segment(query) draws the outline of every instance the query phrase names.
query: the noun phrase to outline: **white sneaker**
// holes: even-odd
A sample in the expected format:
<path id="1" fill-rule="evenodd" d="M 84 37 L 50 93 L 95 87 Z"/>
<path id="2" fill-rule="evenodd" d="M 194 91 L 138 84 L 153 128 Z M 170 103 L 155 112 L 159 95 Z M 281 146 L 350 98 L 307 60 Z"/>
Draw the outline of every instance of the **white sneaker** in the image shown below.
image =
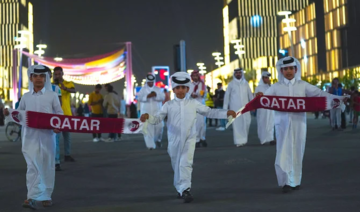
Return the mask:
<path id="1" fill-rule="evenodd" d="M 108 139 L 100 139 L 104 142 L 113 142 L 115 141 L 111 138 L 106 138 Z"/>
<path id="2" fill-rule="evenodd" d="M 95 138 L 94 137 L 93 142 L 99 142 L 101 140 L 99 138 Z"/>
<path id="3" fill-rule="evenodd" d="M 223 127 L 219 127 L 215 129 L 218 131 L 225 131 L 225 128 Z"/>
<path id="4" fill-rule="evenodd" d="M 236 147 L 240 147 L 245 146 L 245 144 L 237 144 Z"/>

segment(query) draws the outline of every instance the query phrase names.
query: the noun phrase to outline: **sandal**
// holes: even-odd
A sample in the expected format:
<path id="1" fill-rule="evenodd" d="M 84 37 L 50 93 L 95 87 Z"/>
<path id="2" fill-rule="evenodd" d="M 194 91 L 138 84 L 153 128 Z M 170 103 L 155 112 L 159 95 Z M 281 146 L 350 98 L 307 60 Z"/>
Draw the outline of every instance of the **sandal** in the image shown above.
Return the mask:
<path id="1" fill-rule="evenodd" d="M 53 204 L 54 203 L 50 200 L 45 200 L 47 201 L 42 201 L 42 203 L 43 207 L 51 207 Z"/>
<path id="2" fill-rule="evenodd" d="M 22 205 L 22 207 L 27 208 L 29 208 L 33 210 L 36 210 L 36 201 L 31 199 L 28 199 L 27 201 L 26 199 Z"/>

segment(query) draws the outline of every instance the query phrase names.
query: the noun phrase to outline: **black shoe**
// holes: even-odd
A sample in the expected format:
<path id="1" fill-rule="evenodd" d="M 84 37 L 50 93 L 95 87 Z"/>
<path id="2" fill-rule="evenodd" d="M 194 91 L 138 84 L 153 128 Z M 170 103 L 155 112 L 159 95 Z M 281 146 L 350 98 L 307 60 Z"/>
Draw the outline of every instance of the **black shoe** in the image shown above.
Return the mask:
<path id="1" fill-rule="evenodd" d="M 180 193 L 177 193 L 177 199 L 182 199 L 182 197 Z"/>
<path id="2" fill-rule="evenodd" d="M 288 193 L 292 191 L 292 187 L 288 185 L 284 185 L 286 186 L 283 186 L 282 191 L 284 193 Z"/>
<path id="3" fill-rule="evenodd" d="M 64 161 L 67 162 L 75 162 L 75 159 L 73 157 L 69 156 L 65 156 Z"/>
<path id="4" fill-rule="evenodd" d="M 55 171 L 62 171 L 60 164 L 56 164 L 55 167 Z"/>
<path id="5" fill-rule="evenodd" d="M 149 151 L 150 149 L 150 151 L 155 149 L 153 148 L 148 148 Z"/>
<path id="6" fill-rule="evenodd" d="M 193 198 L 190 192 L 190 188 L 186 189 L 188 190 L 183 191 L 182 196 L 183 200 L 184 198 L 184 203 L 189 203 L 193 201 Z"/>
<path id="7" fill-rule="evenodd" d="M 276 141 L 270 141 L 270 145 L 276 145 Z"/>
<path id="8" fill-rule="evenodd" d="M 200 148 L 201 146 L 201 142 L 197 142 L 196 144 L 196 148 Z"/>
<path id="9" fill-rule="evenodd" d="M 297 186 L 293 187 L 292 186 L 292 190 L 300 190 L 300 185 Z"/>
<path id="10" fill-rule="evenodd" d="M 157 142 L 159 141 L 155 142 L 156 144 L 156 148 L 161 148 L 162 146 L 161 142 Z"/>
<path id="11" fill-rule="evenodd" d="M 207 143 L 206 140 L 201 140 L 200 142 L 203 147 L 207 147 Z"/>

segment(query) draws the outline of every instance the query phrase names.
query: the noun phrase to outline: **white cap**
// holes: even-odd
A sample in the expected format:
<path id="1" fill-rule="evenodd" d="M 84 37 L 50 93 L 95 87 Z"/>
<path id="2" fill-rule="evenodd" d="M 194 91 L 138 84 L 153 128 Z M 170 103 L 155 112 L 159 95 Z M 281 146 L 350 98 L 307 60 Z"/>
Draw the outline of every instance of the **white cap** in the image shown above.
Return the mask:
<path id="1" fill-rule="evenodd" d="M 155 75 L 151 74 L 148 74 L 146 77 L 146 82 L 155 82 Z"/>
<path id="2" fill-rule="evenodd" d="M 176 72 L 171 76 L 171 80 L 172 88 L 174 88 L 178 86 L 183 86 L 190 87 L 191 81 L 190 75 L 188 73 L 184 72 Z"/>

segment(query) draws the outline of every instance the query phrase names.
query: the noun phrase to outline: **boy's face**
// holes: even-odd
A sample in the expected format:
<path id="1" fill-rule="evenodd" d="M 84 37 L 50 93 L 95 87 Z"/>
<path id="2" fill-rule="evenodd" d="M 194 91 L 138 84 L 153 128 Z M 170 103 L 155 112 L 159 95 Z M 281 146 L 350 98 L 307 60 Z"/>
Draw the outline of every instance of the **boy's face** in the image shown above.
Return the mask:
<path id="1" fill-rule="evenodd" d="M 44 74 L 36 75 L 38 74 L 31 74 L 30 81 L 31 79 L 31 81 L 34 85 L 34 87 L 39 87 L 37 88 L 44 87 L 45 82 L 46 78 L 46 75 Z"/>
<path id="2" fill-rule="evenodd" d="M 297 67 L 295 66 L 291 66 L 287 67 L 281 68 L 281 72 L 286 79 L 291 80 L 294 78 L 297 71 Z"/>
<path id="3" fill-rule="evenodd" d="M 177 98 L 181 99 L 185 98 L 186 94 L 187 92 L 188 94 L 189 88 L 190 87 L 184 86 L 178 86 L 174 88 L 173 91 L 175 94 Z"/>

